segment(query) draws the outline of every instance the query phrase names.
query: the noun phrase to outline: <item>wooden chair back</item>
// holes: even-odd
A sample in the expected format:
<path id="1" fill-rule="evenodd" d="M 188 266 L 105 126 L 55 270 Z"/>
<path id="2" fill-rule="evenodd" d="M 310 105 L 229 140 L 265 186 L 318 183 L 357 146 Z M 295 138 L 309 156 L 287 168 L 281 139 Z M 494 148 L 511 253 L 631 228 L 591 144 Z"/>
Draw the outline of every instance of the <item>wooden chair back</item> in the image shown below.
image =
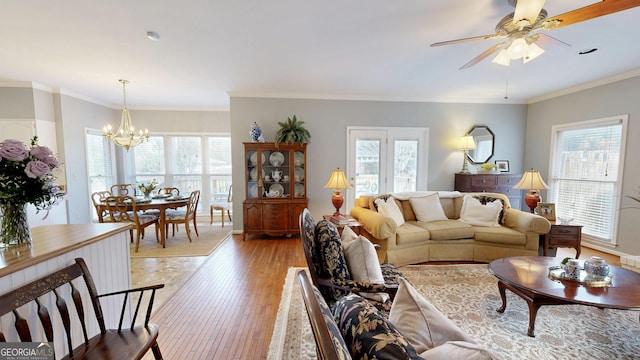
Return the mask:
<path id="1" fill-rule="evenodd" d="M 167 194 L 176 197 L 180 195 L 180 191 L 178 188 L 174 187 L 162 187 L 164 188 L 159 188 L 157 192 L 159 195 L 163 194 Z"/>
<path id="2" fill-rule="evenodd" d="M 319 359 L 333 360 L 342 359 L 348 360 L 352 358 L 336 324 L 326 303 L 319 292 L 314 291 L 314 288 L 304 271 L 299 271 L 297 274 L 301 287 L 304 302 L 314 338 L 316 343 L 317 357 Z"/>
<path id="3" fill-rule="evenodd" d="M 117 196 L 119 195 L 123 195 L 136 196 L 137 192 L 136 187 L 132 184 L 113 184 L 110 189 L 111 195 Z"/>
<path id="4" fill-rule="evenodd" d="M 107 210 L 105 210 L 103 206 L 107 197 L 111 196 L 111 192 L 107 191 L 100 191 L 92 193 L 91 198 L 97 215 L 100 222 L 109 221 L 111 220 Z"/>
<path id="5" fill-rule="evenodd" d="M 158 216 L 149 214 L 141 214 L 138 209 L 134 197 L 127 195 L 122 196 L 110 196 L 105 199 L 105 203 L 107 207 L 111 221 L 114 222 L 126 222 L 133 223 L 136 231 L 136 242 L 135 251 L 137 252 L 139 248 L 140 239 L 144 233 L 143 229 L 155 223 L 156 239 L 159 239 L 158 235 L 159 227 L 159 220 Z"/>
<path id="6" fill-rule="evenodd" d="M 197 236 L 199 236 L 197 227 L 196 214 L 200 196 L 200 190 L 195 190 L 190 193 L 189 200 L 187 204 L 186 210 L 182 211 L 178 210 L 167 210 L 165 216 L 166 232 L 168 232 L 168 225 L 172 224 L 176 225 L 180 224 L 184 224 L 186 229 L 187 237 L 190 242 L 192 241 L 190 227 L 189 223 L 192 223 Z M 175 225 L 172 232 L 175 236 Z"/>
<path id="7" fill-rule="evenodd" d="M 15 319 L 15 336 L 12 332 L 0 333 L 0 341 L 41 342 L 53 342 L 57 338 L 64 339 L 65 348 L 69 350 L 68 359 L 140 359 L 151 348 L 156 359 L 162 359 L 157 339 L 159 329 L 157 325 L 149 322 L 156 290 L 163 287 L 163 284 L 99 295 L 91 275 L 86 264 L 82 258 L 76 258 L 75 263 L 62 269 L 0 296 L 0 317 L 12 312 Z M 100 297 L 123 295 L 122 309 L 117 330 L 107 330 L 100 302 Z M 131 293 L 141 294 L 130 325 L 124 324 L 127 303 Z M 136 320 L 144 294 L 150 294 L 150 298 L 143 324 L 136 325 Z M 87 329 L 88 322 L 84 312 L 93 310 L 99 330 L 97 335 L 89 333 Z M 88 292 L 91 305 L 85 304 L 81 292 Z M 76 331 L 82 331 L 83 342 L 78 345 L 78 336 L 73 336 Z M 37 309 L 37 316 L 31 316 L 25 312 L 30 309 Z M 51 310 L 46 299 L 49 292 L 53 295 L 48 295 L 51 301 Z M 34 338 L 38 334 L 43 334 L 44 338 Z M 68 305 L 65 299 L 73 299 Z M 84 282 L 74 280 L 82 277 Z"/>

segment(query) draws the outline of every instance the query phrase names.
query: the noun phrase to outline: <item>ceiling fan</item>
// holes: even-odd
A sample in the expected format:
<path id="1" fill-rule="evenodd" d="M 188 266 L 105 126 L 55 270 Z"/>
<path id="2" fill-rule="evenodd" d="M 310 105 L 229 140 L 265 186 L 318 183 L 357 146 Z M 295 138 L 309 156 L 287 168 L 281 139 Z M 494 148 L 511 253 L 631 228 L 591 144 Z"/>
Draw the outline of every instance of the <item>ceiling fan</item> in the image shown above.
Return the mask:
<path id="1" fill-rule="evenodd" d="M 542 30 L 551 30 L 583 21 L 640 6 L 640 0 L 605 0 L 552 17 L 547 19 L 547 12 L 543 7 L 546 0 L 506 0 L 516 8 L 514 12 L 504 17 L 495 27 L 496 34 L 465 38 L 435 43 L 431 44 L 432 47 L 462 43 L 472 41 L 505 38 L 508 39 L 491 47 L 461 67 L 460 70 L 471 67 L 494 53 L 500 50 L 499 54 L 491 61 L 498 64 L 508 66 L 511 60 L 522 58 L 525 64 L 545 52 L 535 42 L 545 38 L 560 41 L 543 33 L 533 33 Z"/>

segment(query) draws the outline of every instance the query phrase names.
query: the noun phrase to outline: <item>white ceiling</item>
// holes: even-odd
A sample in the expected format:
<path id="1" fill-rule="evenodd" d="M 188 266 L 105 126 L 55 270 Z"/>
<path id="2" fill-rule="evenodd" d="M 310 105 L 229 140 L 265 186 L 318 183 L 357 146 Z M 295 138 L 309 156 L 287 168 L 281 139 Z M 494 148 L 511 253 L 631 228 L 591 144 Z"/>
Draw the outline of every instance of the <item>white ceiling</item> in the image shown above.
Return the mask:
<path id="1" fill-rule="evenodd" d="M 513 10 L 506 0 L 400 0 L 322 0 L 180 0 L 21 0 L 0 2 L 0 79 L 6 84 L 29 82 L 116 107 L 122 104 L 121 78 L 128 79 L 127 97 L 130 108 L 170 108 L 213 109 L 229 107 L 229 95 L 313 98 L 419 101 L 494 102 L 522 103 L 586 83 L 640 74 L 640 49 L 637 40 L 637 23 L 640 18 L 640 7 L 546 32 L 573 46 L 543 46 L 548 52 L 525 65 L 516 61 L 508 68 L 493 64 L 490 57 L 469 69 L 457 69 L 500 40 L 489 40 L 439 47 L 429 47 L 435 42 L 494 33 L 497 22 Z M 545 7 L 551 17 L 596 1 L 582 0 L 548 0 Z M 145 35 L 150 29 L 160 34 L 160 41 L 150 41 Z M 590 48 L 599 48 L 594 54 L 579 56 L 576 52 Z M 504 101 L 507 81 L 509 99 Z"/>

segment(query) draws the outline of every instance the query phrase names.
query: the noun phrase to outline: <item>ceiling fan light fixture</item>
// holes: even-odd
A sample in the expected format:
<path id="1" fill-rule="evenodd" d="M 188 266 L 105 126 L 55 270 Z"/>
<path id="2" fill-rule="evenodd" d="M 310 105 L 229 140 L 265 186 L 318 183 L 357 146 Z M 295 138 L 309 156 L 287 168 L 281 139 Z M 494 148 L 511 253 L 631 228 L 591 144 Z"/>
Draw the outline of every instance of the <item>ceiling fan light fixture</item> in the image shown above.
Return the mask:
<path id="1" fill-rule="evenodd" d="M 508 66 L 510 65 L 511 58 L 510 58 L 506 49 L 502 49 L 498 54 L 492 61 L 494 63 L 499 65 Z"/>
<path id="2" fill-rule="evenodd" d="M 534 43 L 531 44 L 529 44 L 528 49 L 526 56 L 523 57 L 523 63 L 527 64 L 526 63 L 536 58 L 545 52 L 545 50 L 541 48 L 537 45 Z"/>
<path id="3" fill-rule="evenodd" d="M 528 45 L 525 39 L 523 38 L 518 38 L 512 41 L 512 42 L 507 50 L 509 56 L 512 60 L 519 59 L 523 57 L 527 54 L 528 49 Z"/>

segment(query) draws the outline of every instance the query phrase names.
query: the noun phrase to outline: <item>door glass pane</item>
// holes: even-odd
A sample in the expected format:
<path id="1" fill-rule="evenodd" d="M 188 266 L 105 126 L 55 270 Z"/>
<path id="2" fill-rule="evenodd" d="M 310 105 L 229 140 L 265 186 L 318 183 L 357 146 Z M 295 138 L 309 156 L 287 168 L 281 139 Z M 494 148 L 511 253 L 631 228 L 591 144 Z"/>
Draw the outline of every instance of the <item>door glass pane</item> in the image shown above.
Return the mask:
<path id="1" fill-rule="evenodd" d="M 417 166 L 417 161 L 418 141 L 412 140 L 401 140 L 395 141 L 394 148 L 394 182 L 393 186 L 394 192 L 407 192 L 416 190 Z"/>
<path id="2" fill-rule="evenodd" d="M 356 142 L 355 189 L 356 194 L 355 195 L 356 198 L 364 194 L 376 194 L 379 188 L 380 170 L 380 140 L 362 140 L 358 139 Z"/>

